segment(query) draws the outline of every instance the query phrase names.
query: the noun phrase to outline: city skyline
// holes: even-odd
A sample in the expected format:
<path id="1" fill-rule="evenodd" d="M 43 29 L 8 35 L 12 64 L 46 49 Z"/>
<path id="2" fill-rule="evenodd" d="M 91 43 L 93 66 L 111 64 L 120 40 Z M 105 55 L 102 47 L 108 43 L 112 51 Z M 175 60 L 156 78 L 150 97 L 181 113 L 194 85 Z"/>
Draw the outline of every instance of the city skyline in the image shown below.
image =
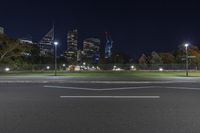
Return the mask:
<path id="1" fill-rule="evenodd" d="M 0 6 L 0 101 L 0 133 L 198 133 L 200 130 L 200 92 L 200 1 L 194 0 L 72 0 L 0 0 Z"/>
<path id="2" fill-rule="evenodd" d="M 151 1 L 135 2 L 133 3 L 129 1 L 119 2 L 108 1 L 94 2 L 90 0 L 82 1 L 78 0 L 65 2 L 66 1 L 54 1 L 50 2 L 42 1 L 31 1 L 28 3 L 23 0 L 19 2 L 14 2 L 9 0 L 7 1 L 2 1 L 2 10 L 10 9 L 11 11 L 5 14 L 0 14 L 1 21 L 0 25 L 5 28 L 6 33 L 14 37 L 19 38 L 32 35 L 33 40 L 40 40 L 53 23 L 55 24 L 56 39 L 60 40 L 60 49 L 64 49 L 66 46 L 66 33 L 71 29 L 75 28 L 79 30 L 79 42 L 82 42 L 86 38 L 93 37 L 97 37 L 101 39 L 104 46 L 106 42 L 105 35 L 106 31 L 110 32 L 115 43 L 114 49 L 119 49 L 127 53 L 133 57 L 137 57 L 144 53 L 148 53 L 151 51 L 170 51 L 177 48 L 177 46 L 188 42 L 199 45 L 200 41 L 200 30 L 199 22 L 200 24 L 199 9 L 197 6 L 200 2 L 194 1 L 187 2 L 185 1 L 178 2 L 178 1 L 171 2 Z M 37 10 L 32 10 L 36 8 L 37 6 Z"/>

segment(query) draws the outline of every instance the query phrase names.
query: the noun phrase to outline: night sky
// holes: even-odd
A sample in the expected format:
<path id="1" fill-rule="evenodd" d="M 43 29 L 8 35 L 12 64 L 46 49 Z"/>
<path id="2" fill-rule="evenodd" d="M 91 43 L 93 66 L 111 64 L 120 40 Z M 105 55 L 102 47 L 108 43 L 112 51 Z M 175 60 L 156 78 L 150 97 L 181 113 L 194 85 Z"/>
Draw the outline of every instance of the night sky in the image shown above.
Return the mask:
<path id="1" fill-rule="evenodd" d="M 182 0 L 183 1 L 151 0 L 128 1 L 124 0 L 119 1 L 115 0 L 71 0 L 72 1 L 67 0 L 63 1 L 59 0 L 51 0 L 47 1 L 37 0 L 32 1 L 24 0 L 0 0 L 0 26 L 4 27 L 7 34 L 13 37 L 22 38 L 32 36 L 34 41 L 39 41 L 50 29 L 53 22 L 55 23 L 56 38 L 60 43 L 60 51 L 67 47 L 66 41 L 67 31 L 74 28 L 77 28 L 79 32 L 79 45 L 82 44 L 82 39 L 90 37 L 97 37 L 101 39 L 103 45 L 105 45 L 105 36 L 104 32 L 106 31 L 110 32 L 114 41 L 114 50 L 122 50 L 134 57 L 139 56 L 143 53 L 148 53 L 154 50 L 159 52 L 170 51 L 177 48 L 180 44 L 187 42 L 194 44 L 200 45 L 200 2 L 190 0 L 186 1 Z"/>

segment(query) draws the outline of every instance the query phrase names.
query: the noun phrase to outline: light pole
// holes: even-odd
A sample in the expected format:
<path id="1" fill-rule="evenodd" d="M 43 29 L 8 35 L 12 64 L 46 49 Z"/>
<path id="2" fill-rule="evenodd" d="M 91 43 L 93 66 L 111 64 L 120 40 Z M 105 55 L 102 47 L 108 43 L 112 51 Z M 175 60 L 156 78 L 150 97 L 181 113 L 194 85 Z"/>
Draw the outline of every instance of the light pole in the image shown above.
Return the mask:
<path id="1" fill-rule="evenodd" d="M 54 66 L 55 64 L 54 71 L 54 75 L 57 76 L 57 48 L 58 42 L 56 41 L 54 42 L 55 50 L 54 48 L 55 56 L 55 61 L 54 64 L 55 62 Z"/>
<path id="2" fill-rule="evenodd" d="M 189 44 L 185 44 L 184 47 L 185 45 L 186 58 L 185 56 L 186 60 L 186 75 L 188 78 L 188 48 Z"/>

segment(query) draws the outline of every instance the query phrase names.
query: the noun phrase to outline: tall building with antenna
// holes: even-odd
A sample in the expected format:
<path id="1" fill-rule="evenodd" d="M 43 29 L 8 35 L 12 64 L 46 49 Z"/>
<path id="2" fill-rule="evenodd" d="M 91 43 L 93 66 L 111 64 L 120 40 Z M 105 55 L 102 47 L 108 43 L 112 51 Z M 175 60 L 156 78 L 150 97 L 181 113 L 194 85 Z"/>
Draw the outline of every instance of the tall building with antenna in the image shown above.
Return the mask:
<path id="1" fill-rule="evenodd" d="M 111 52 L 113 45 L 113 41 L 110 34 L 106 32 L 105 35 L 106 33 L 106 40 L 105 53 L 105 58 L 110 58 L 112 55 L 112 50 Z"/>

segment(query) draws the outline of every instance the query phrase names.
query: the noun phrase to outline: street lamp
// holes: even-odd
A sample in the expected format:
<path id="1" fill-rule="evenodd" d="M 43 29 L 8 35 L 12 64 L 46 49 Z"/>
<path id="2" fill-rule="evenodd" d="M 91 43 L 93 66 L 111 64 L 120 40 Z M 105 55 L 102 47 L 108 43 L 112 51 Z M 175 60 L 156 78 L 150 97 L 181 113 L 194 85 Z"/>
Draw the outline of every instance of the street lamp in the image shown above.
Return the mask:
<path id="1" fill-rule="evenodd" d="M 188 48 L 189 44 L 186 43 L 184 46 L 185 46 L 186 58 L 186 75 L 188 78 Z"/>
<path id="2" fill-rule="evenodd" d="M 54 70 L 55 68 L 54 75 L 57 76 L 57 45 L 60 44 L 56 41 L 54 42 L 55 50 L 54 48 L 55 56 L 55 65 Z"/>

